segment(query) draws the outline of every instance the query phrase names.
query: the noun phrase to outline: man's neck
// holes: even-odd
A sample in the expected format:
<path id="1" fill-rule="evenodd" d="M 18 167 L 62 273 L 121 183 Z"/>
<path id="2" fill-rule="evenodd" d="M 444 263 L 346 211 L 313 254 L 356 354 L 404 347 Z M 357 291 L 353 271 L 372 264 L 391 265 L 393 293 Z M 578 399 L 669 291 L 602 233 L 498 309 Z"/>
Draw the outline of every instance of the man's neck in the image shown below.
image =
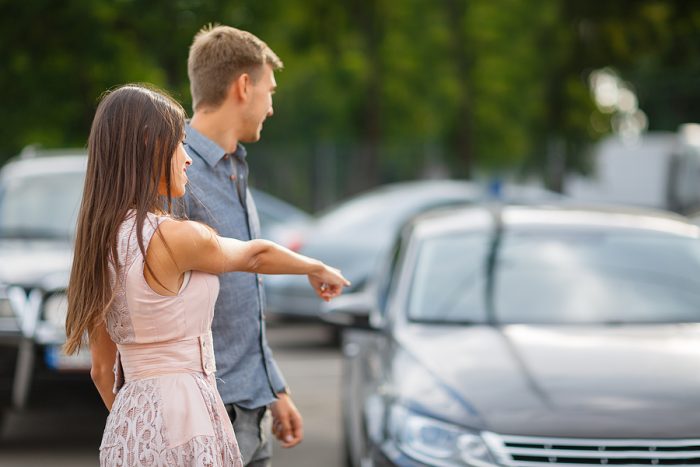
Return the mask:
<path id="1" fill-rule="evenodd" d="M 234 153 L 238 144 L 238 138 L 235 132 L 231 127 L 231 120 L 223 116 L 220 112 L 214 111 L 195 111 L 190 121 L 190 126 L 214 142 L 222 148 L 228 153 Z"/>

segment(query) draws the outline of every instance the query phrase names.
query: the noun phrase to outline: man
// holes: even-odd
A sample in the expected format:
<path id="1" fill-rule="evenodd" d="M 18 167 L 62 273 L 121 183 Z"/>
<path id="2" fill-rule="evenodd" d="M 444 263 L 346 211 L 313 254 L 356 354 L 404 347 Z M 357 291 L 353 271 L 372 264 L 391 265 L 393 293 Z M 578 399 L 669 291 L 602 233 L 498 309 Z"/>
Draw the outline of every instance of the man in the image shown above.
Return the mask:
<path id="1" fill-rule="evenodd" d="M 259 236 L 259 222 L 254 202 L 247 187 L 248 169 L 245 149 L 240 143 L 257 142 L 260 138 L 263 122 L 273 114 L 272 97 L 276 87 L 274 71 L 282 68 L 282 62 L 266 44 L 250 33 L 226 26 L 204 27 L 195 37 L 189 53 L 188 68 L 194 113 L 186 128 L 186 149 L 193 161 L 188 171 L 190 182 L 184 205 L 188 218 L 211 225 L 220 235 L 246 240 Z M 213 323 L 213 337 L 217 369 L 218 389 L 232 421 L 245 464 L 249 466 L 269 466 L 272 449 L 269 434 L 271 430 L 285 448 L 297 445 L 303 438 L 302 419 L 290 397 L 283 377 L 273 358 L 266 340 L 263 312 L 264 302 L 261 278 L 249 273 L 233 273 L 220 275 L 220 290 Z"/>

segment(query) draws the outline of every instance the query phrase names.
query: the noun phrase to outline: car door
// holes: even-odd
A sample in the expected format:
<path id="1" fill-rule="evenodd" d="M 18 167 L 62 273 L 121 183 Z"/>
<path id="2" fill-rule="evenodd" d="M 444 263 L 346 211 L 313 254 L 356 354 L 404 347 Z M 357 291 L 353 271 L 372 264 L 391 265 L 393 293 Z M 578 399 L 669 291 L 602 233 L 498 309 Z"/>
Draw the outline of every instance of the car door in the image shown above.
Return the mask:
<path id="1" fill-rule="evenodd" d="M 393 343 L 387 317 L 387 312 L 395 285 L 402 255 L 403 235 L 400 235 L 383 264 L 376 283 L 371 286 L 372 303 L 369 324 L 366 328 L 351 328 L 344 330 L 342 342 L 343 357 L 343 399 L 342 403 L 346 448 L 349 465 L 358 466 L 365 465 L 373 444 L 379 443 L 383 436 L 383 432 L 385 413 L 384 409 L 386 397 L 390 391 L 390 368 Z"/>

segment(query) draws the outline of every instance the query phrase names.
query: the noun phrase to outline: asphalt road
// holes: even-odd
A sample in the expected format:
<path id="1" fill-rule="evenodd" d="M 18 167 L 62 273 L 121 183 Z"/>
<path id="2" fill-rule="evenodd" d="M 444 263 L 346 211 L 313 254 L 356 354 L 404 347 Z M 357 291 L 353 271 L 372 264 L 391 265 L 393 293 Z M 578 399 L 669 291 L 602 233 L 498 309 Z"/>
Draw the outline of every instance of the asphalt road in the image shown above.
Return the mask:
<path id="1" fill-rule="evenodd" d="M 272 323 L 268 330 L 268 336 L 276 358 L 292 390 L 292 395 L 305 420 L 305 438 L 302 444 L 292 449 L 284 449 L 275 444 L 274 465 L 294 467 L 330 467 L 341 466 L 342 453 L 339 398 L 340 352 L 330 344 L 328 329 L 320 325 Z M 0 466 L 24 467 L 47 466 L 97 466 L 99 442 L 107 413 L 94 390 L 85 378 L 62 384 L 59 391 L 46 390 L 34 395 L 34 409 L 25 413 L 5 413 L 0 434 Z"/>

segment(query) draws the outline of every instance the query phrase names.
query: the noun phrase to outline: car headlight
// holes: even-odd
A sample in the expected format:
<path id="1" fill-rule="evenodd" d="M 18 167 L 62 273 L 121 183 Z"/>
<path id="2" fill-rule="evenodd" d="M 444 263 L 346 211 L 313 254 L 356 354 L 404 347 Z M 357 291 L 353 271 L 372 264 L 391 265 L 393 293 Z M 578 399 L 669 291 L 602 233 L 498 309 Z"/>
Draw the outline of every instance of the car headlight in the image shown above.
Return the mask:
<path id="1" fill-rule="evenodd" d="M 437 467 L 452 467 L 471 466 L 484 467 L 496 465 L 485 443 L 478 433 L 428 417 L 416 413 L 400 405 L 394 405 L 391 409 L 388 426 L 390 435 L 404 454 L 420 462 Z"/>
<path id="2" fill-rule="evenodd" d="M 47 298 L 44 304 L 44 319 L 53 325 L 60 328 L 64 328 L 67 314 L 67 296 L 63 293 L 54 293 Z"/>

